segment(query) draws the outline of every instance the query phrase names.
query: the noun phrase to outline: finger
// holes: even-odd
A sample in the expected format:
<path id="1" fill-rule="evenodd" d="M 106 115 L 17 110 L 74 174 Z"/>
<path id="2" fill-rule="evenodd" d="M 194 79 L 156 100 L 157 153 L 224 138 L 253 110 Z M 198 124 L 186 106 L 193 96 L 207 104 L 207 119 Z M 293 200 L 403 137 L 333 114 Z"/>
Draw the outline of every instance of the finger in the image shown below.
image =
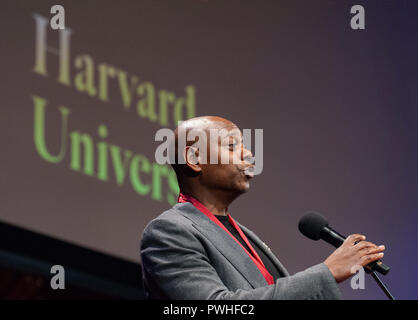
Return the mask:
<path id="1" fill-rule="evenodd" d="M 364 256 L 360 259 L 362 267 L 363 266 L 368 265 L 368 264 L 380 259 L 384 256 L 384 253 L 382 252 L 374 254 Z"/>
<path id="2" fill-rule="evenodd" d="M 345 242 L 352 244 L 353 244 L 357 241 L 363 241 L 367 238 L 363 235 L 359 234 L 353 234 L 349 235 L 346 239 Z"/>
<path id="3" fill-rule="evenodd" d="M 358 250 L 360 250 L 364 248 L 371 247 L 376 247 L 376 245 L 375 244 L 368 241 L 363 241 L 359 242 L 359 243 L 355 245 Z"/>
<path id="4" fill-rule="evenodd" d="M 383 245 L 379 245 L 381 246 L 366 247 L 360 250 L 359 252 L 363 255 L 368 255 L 376 253 L 383 252 L 385 250 L 385 246 Z"/>

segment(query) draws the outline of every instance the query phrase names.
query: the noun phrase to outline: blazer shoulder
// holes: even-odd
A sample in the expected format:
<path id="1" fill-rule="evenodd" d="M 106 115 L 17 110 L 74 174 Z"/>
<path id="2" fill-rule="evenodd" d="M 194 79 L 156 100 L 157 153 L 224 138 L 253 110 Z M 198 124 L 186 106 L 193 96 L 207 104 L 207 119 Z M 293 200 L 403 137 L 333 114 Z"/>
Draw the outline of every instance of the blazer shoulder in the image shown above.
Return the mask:
<path id="1" fill-rule="evenodd" d="M 182 215 L 182 211 L 183 211 L 186 204 L 178 203 L 171 208 L 165 211 L 153 219 L 145 226 L 143 234 L 144 234 L 149 230 L 153 229 L 154 225 L 176 225 L 182 227 L 191 228 L 193 223 L 189 219 Z"/>

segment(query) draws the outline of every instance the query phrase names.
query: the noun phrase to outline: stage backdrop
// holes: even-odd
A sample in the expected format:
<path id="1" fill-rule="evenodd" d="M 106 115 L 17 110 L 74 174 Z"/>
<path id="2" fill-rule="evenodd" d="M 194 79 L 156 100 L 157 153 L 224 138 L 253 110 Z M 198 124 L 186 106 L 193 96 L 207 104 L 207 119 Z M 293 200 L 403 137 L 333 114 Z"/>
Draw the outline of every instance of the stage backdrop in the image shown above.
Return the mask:
<path id="1" fill-rule="evenodd" d="M 4 1 L 0 4 L 1 86 L 1 141 L 0 220 L 119 257 L 139 262 L 139 242 L 145 224 L 175 203 L 178 190 L 175 176 L 169 167 L 156 164 L 154 134 L 159 128 L 174 128 L 178 120 L 201 115 L 217 115 L 230 119 L 242 128 L 264 128 L 264 171 L 252 181 L 250 190 L 229 208 L 232 216 L 258 234 L 271 247 L 292 274 L 324 260 L 333 250 L 328 244 L 311 242 L 297 231 L 297 222 L 305 210 L 321 211 L 341 233 L 365 233 L 369 240 L 388 246 L 384 261 L 393 268 L 385 280 L 397 298 L 418 298 L 417 253 L 417 104 L 418 100 L 417 57 L 417 5 L 416 1 L 270 1 L 61 1 Z M 380 299 L 383 295 L 371 280 L 366 280 L 366 290 L 352 290 L 347 282 L 342 287 L 345 298 Z M 353 4 L 364 4 L 366 30 L 352 30 L 350 9 Z M 53 4 L 64 5 L 66 30 L 52 30 L 49 24 Z"/>

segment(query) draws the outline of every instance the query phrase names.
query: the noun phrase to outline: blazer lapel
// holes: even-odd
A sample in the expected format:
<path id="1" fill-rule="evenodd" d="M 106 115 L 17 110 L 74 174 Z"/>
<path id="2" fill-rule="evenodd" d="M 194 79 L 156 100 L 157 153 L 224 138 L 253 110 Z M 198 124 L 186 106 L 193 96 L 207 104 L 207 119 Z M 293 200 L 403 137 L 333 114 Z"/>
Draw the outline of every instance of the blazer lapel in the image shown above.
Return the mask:
<path id="1" fill-rule="evenodd" d="M 237 222 L 240 227 L 247 237 L 247 238 L 251 239 L 254 243 L 258 245 L 258 246 L 271 260 L 276 266 L 281 276 L 285 277 L 290 275 L 286 269 L 274 254 L 271 250 L 265 243 L 261 241 L 261 239 L 250 230 L 244 226 Z"/>
<path id="2" fill-rule="evenodd" d="M 236 241 L 229 236 L 226 232 L 213 222 L 204 214 L 197 209 L 190 203 L 181 203 L 174 206 L 173 208 L 181 214 L 192 221 L 193 221 L 195 228 L 205 236 L 219 251 L 242 275 L 251 285 L 254 289 L 255 288 L 268 284 L 260 271 L 251 259 Z"/>

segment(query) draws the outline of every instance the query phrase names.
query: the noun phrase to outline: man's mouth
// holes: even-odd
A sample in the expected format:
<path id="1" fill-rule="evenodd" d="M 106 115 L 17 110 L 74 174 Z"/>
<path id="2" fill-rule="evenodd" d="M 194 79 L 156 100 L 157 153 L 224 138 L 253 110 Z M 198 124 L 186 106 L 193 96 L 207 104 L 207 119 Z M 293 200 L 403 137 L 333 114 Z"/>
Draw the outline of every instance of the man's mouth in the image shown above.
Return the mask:
<path id="1" fill-rule="evenodd" d="M 245 175 L 246 176 L 250 178 L 253 178 L 254 176 L 254 167 L 252 166 L 250 167 L 248 167 L 245 169 L 243 171 Z"/>

